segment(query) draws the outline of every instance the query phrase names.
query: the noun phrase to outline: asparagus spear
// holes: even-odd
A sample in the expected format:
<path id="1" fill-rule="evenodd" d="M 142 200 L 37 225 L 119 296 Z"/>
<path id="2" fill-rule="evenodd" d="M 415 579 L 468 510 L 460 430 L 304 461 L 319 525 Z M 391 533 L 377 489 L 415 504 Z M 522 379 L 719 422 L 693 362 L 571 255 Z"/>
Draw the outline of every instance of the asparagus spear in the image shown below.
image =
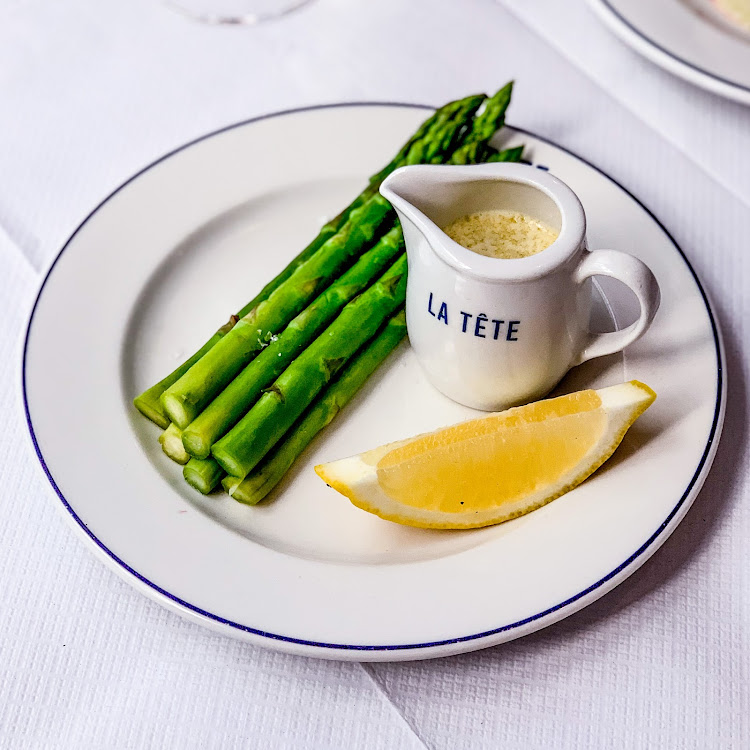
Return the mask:
<path id="1" fill-rule="evenodd" d="M 407 266 L 405 255 L 401 255 L 376 283 L 345 307 L 336 319 L 282 374 L 234 428 L 212 446 L 212 454 L 226 472 L 243 479 L 274 445 L 318 394 L 353 355 L 361 345 L 371 338 L 384 321 L 404 302 Z"/>
<path id="2" fill-rule="evenodd" d="M 505 114 L 509 105 L 512 94 L 513 82 L 511 81 L 499 90 L 490 98 L 486 100 L 483 111 L 475 119 L 471 130 L 464 139 L 462 144 L 452 155 L 448 163 L 457 164 L 463 164 L 482 161 L 486 155 L 487 143 L 494 133 L 502 127 L 505 121 Z"/>
<path id="3" fill-rule="evenodd" d="M 194 364 L 206 353 L 231 329 L 238 320 L 238 316 L 232 316 L 228 322 L 217 330 L 215 334 L 191 357 L 165 378 L 145 391 L 134 399 L 134 405 L 146 417 L 164 429 L 169 429 L 170 421 L 163 409 L 160 400 L 161 394 L 171 385 L 175 382 Z"/>
<path id="4" fill-rule="evenodd" d="M 356 258 L 381 229 L 388 229 L 395 220 L 395 214 L 387 201 L 377 193 L 358 208 L 354 209 L 336 235 L 327 240 L 312 257 L 296 269 L 289 278 L 272 292 L 270 296 L 246 315 L 197 362 L 162 394 L 161 403 L 168 417 L 183 430 L 262 347 L 268 338 L 285 326 L 312 298 Z M 413 159 L 427 161 L 440 157 L 444 149 L 453 147 L 458 136 L 481 103 L 480 96 L 462 106 L 464 116 L 445 123 L 434 138 L 420 140 L 409 149 L 408 163 Z"/>
<path id="5" fill-rule="evenodd" d="M 461 164 L 485 163 L 496 162 L 519 162 L 523 156 L 524 146 L 514 147 L 498 151 L 491 147 L 488 147 L 483 143 L 473 143 L 468 148 L 457 151 L 453 154 L 447 163 L 452 165 Z"/>
<path id="6" fill-rule="evenodd" d="M 370 177 L 369 186 L 378 186 L 390 173 L 403 164 L 413 145 L 427 136 L 431 128 L 440 127 L 460 111 L 461 104 L 474 97 L 467 97 L 463 99 L 451 102 L 437 110 L 432 116 L 425 120 L 394 157 L 382 170 Z M 484 95 L 475 95 L 479 98 L 484 99 Z"/>
<path id="7" fill-rule="evenodd" d="M 399 225 L 384 235 L 374 247 L 362 255 L 356 263 L 293 320 L 280 335 L 244 368 L 232 381 L 183 432 L 182 441 L 188 453 L 203 460 L 210 455 L 211 445 L 229 430 L 247 411 L 261 394 L 262 389 L 273 381 L 324 327 L 331 322 L 344 306 L 384 271 L 397 255 L 403 251 L 403 236 Z"/>
<path id="8" fill-rule="evenodd" d="M 180 464 L 185 464 L 189 461 L 190 457 L 183 447 L 182 436 L 182 431 L 173 424 L 169 424 L 165 430 L 159 437 L 159 441 L 165 454 L 174 461 Z"/>
<path id="9" fill-rule="evenodd" d="M 381 331 L 347 366 L 336 381 L 331 384 L 312 404 L 284 438 L 256 467 L 244 480 L 229 476 L 223 477 L 223 486 L 234 499 L 249 505 L 256 505 L 276 486 L 297 458 L 316 435 L 330 423 L 362 386 L 367 379 L 403 338 L 406 333 L 405 313 L 403 309 L 392 317 Z"/>
<path id="10" fill-rule="evenodd" d="M 218 484 L 224 475 L 224 473 L 219 464 L 214 459 L 203 460 L 196 458 L 190 458 L 183 469 L 183 476 L 186 482 L 203 494 L 209 494 Z"/>
<path id="11" fill-rule="evenodd" d="M 493 151 L 485 158 L 484 162 L 517 162 L 521 160 L 523 155 L 524 146 L 518 146 L 498 151 Z"/>
<path id="12" fill-rule="evenodd" d="M 341 213 L 321 228 L 315 239 L 251 300 L 239 312 L 235 318 L 243 317 L 265 300 L 274 290 L 290 277 L 295 270 L 313 255 L 329 239 L 333 236 L 344 223 L 352 211 L 360 206 L 370 197 L 376 193 L 380 183 L 389 173 L 403 164 L 412 146 L 420 140 L 427 137 L 433 129 L 441 129 L 449 120 L 466 118 L 466 111 L 485 98 L 480 95 L 468 97 L 447 104 L 439 109 L 425 121 L 387 166 L 371 178 L 367 188 Z M 167 428 L 170 422 L 160 402 L 160 397 L 165 390 L 178 380 L 208 351 L 226 334 L 226 326 L 222 326 L 205 344 L 202 348 L 165 378 L 136 397 L 134 404 L 142 414 L 163 428 Z"/>

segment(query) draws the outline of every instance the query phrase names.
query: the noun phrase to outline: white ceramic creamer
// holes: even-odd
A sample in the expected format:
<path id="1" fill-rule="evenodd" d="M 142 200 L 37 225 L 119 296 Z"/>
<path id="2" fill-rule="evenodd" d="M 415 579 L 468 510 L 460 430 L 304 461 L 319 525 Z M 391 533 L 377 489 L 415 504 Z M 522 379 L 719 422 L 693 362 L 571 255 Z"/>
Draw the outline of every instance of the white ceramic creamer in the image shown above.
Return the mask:
<path id="1" fill-rule="evenodd" d="M 406 311 L 409 340 L 431 383 L 447 396 L 472 408 L 494 411 L 538 398 L 549 392 L 571 367 L 593 358 L 619 351 L 644 334 L 659 307 L 660 291 L 651 269 L 631 255 L 613 250 L 587 251 L 586 220 L 580 200 L 568 186 L 548 173 L 527 165 L 498 163 L 467 166 L 409 166 L 394 171 L 379 188 L 396 210 L 403 226 L 408 262 Z M 440 229 L 462 215 L 489 210 L 505 210 L 523 213 L 546 224 L 560 234 L 546 250 L 517 260 L 484 257 L 454 242 Z M 595 334 L 588 331 L 591 295 L 586 279 L 601 275 L 619 279 L 635 293 L 641 308 L 638 320 L 623 331 Z"/>

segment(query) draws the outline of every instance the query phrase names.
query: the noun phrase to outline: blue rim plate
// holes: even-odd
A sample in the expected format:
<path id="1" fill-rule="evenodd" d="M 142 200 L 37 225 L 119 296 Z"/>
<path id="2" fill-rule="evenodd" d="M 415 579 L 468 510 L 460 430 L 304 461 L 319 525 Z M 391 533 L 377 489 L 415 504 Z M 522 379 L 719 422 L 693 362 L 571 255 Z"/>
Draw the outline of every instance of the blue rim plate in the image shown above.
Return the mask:
<path id="1" fill-rule="evenodd" d="M 221 320 L 258 286 L 301 247 L 324 215 L 340 207 L 423 119 L 425 107 L 404 104 L 356 103 L 293 110 L 239 123 L 183 145 L 137 173 L 98 205 L 76 230 L 49 267 L 29 317 L 22 358 L 23 401 L 32 444 L 67 518 L 99 558 L 137 589 L 185 617 L 223 633 L 282 651 L 326 658 L 360 660 L 420 659 L 471 651 L 522 636 L 564 618 L 602 596 L 643 564 L 669 536 L 697 496 L 713 460 L 722 426 L 726 393 L 722 340 L 708 297 L 687 258 L 660 222 L 628 190 L 585 160 L 527 131 L 508 127 L 497 139 L 504 144 L 526 143 L 531 161 L 561 177 L 577 191 L 588 211 L 590 244 L 632 251 L 652 266 L 662 287 L 663 305 L 651 331 L 624 354 L 573 371 L 562 388 L 598 387 L 634 377 L 651 384 L 660 395 L 607 467 L 577 489 L 533 514 L 493 528 L 453 533 L 405 529 L 360 512 L 312 476 L 311 465 L 471 415 L 429 388 L 405 344 L 334 424 L 307 451 L 267 505 L 249 509 L 221 496 L 202 498 L 181 483 L 180 469 L 159 453 L 156 428 L 133 412 L 129 401 L 211 333 L 206 323 Z M 206 295 L 206 279 L 220 272 Z"/>

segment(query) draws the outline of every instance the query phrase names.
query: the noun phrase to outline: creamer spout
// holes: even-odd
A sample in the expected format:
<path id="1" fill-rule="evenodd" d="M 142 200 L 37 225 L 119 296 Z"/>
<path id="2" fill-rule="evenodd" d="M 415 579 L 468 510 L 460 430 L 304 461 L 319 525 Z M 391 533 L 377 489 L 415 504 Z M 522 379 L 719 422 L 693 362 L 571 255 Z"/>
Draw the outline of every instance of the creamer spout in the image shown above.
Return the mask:
<path id="1" fill-rule="evenodd" d="M 442 210 L 440 205 L 432 200 L 433 196 L 442 192 L 434 180 L 435 174 L 428 166 L 417 165 L 403 167 L 396 170 L 384 180 L 380 187 L 380 192 L 391 204 L 397 213 L 402 225 L 407 243 L 407 253 L 410 246 L 409 238 L 418 234 L 431 246 L 435 243 L 440 243 L 446 238 L 440 227 Z"/>

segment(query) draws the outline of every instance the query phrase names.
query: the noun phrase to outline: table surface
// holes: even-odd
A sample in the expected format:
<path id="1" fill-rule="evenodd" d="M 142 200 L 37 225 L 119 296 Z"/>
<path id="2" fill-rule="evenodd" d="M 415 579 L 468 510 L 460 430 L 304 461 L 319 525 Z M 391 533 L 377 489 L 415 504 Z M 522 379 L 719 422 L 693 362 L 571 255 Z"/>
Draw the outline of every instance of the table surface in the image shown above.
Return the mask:
<path id="1" fill-rule="evenodd" d="M 200 26 L 155 0 L 66 0 L 5 0 L 0 9 L 0 228 L 0 508 L 0 747 L 125 748 L 175 747 L 374 748 L 750 748 L 750 476 L 747 431 L 750 298 L 750 109 L 699 90 L 644 61 L 602 28 L 582 0 L 467 0 L 463 2 L 319 0 L 284 19 L 252 28 Z M 131 174 L 176 146 L 224 125 L 276 110 L 328 102 L 378 100 L 437 104 L 475 90 L 492 90 L 511 77 L 518 82 L 509 120 L 574 150 L 614 176 L 654 211 L 688 255 L 711 295 L 723 328 L 728 360 L 729 397 L 724 436 L 706 485 L 678 530 L 643 568 L 596 604 L 537 634 L 482 652 L 430 662 L 387 664 L 332 663 L 277 654 L 218 636 L 181 619 L 140 595 L 92 557 L 66 525 L 31 452 L 19 403 L 19 341 L 41 274 L 70 233 L 94 205 Z"/>

